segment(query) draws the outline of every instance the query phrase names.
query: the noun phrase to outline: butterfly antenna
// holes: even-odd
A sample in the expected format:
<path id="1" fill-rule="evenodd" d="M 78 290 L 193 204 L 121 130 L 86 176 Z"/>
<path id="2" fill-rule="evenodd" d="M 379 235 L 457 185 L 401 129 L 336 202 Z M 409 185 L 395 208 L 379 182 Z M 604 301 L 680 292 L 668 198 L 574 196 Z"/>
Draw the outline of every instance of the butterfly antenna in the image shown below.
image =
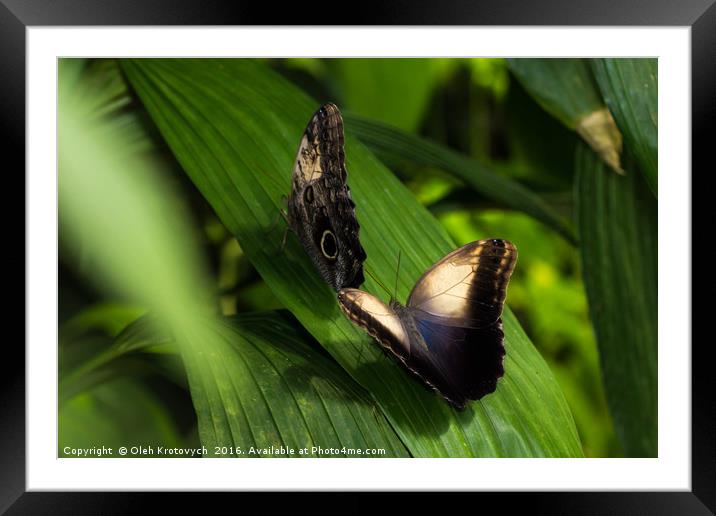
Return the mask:
<path id="1" fill-rule="evenodd" d="M 357 360 L 358 365 L 359 364 L 362 364 L 362 359 L 365 346 L 360 346 L 359 353 Z"/>
<path id="2" fill-rule="evenodd" d="M 397 299 L 397 294 L 398 282 L 400 266 L 401 258 L 401 250 L 399 250 L 398 255 L 396 274 L 395 281 L 395 286 L 393 295 L 393 299 Z"/>
<path id="3" fill-rule="evenodd" d="M 368 268 L 365 268 L 365 270 L 372 279 L 389 295 L 391 295 L 391 292 Z"/>

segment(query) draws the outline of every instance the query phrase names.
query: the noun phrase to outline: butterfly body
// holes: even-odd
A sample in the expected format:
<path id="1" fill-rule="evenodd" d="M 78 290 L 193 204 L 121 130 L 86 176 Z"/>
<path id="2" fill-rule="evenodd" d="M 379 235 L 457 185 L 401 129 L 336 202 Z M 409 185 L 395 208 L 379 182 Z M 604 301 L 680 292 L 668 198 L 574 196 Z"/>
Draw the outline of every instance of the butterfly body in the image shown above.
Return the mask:
<path id="1" fill-rule="evenodd" d="M 338 108 L 333 104 L 324 104 L 314 115 L 305 130 L 296 156 L 292 178 L 292 188 L 288 200 L 288 225 L 299 239 L 323 279 L 336 290 L 347 287 L 359 287 L 364 281 L 362 265 L 366 255 L 359 241 L 359 226 L 355 213 L 355 207 L 347 182 L 347 171 L 345 165 L 343 122 Z"/>
<path id="2" fill-rule="evenodd" d="M 416 284 L 405 306 L 392 299 L 388 305 L 371 294 L 355 289 L 344 289 L 339 292 L 339 301 L 342 309 L 351 320 L 364 329 L 396 357 L 411 372 L 457 407 L 462 409 L 469 400 L 479 399 L 495 390 L 499 378 L 503 376 L 504 338 L 501 317 L 506 288 L 516 260 L 516 248 L 505 240 L 484 240 L 471 243 L 449 254 L 426 271 Z"/>

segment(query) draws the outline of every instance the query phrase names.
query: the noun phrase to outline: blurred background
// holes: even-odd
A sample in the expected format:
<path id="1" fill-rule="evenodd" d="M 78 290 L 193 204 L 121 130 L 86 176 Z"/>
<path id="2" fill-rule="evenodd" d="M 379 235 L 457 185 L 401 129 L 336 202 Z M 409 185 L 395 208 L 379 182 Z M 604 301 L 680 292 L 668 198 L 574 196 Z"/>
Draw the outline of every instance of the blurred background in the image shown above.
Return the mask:
<path id="1" fill-rule="evenodd" d="M 373 119 L 447 147 L 536 192 L 564 221 L 573 219 L 574 154 L 580 137 L 545 111 L 524 88 L 503 59 L 272 59 L 264 62 L 320 102 L 334 101 L 346 115 L 346 132 L 358 131 L 361 117 Z M 589 316 L 578 251 L 573 241 L 529 216 L 480 195 L 440 168 L 418 165 L 387 153 L 379 156 L 429 210 L 434 213 L 458 245 L 482 238 L 507 238 L 519 247 L 519 260 L 509 288 L 507 302 L 557 378 L 573 414 L 586 457 L 623 456 L 606 403 L 594 333 Z M 60 456 L 64 442 L 127 443 L 126 436 L 132 434 L 137 442 L 159 441 L 174 445 L 198 442 L 195 413 L 178 357 L 160 352 L 123 358 L 127 374 L 84 391 L 79 383 L 60 395 Z M 141 104 L 131 95 L 114 60 L 85 61 L 76 72 L 83 88 L 106 95 L 123 121 L 142 129 L 138 142 L 156 166 L 167 171 L 172 183 L 171 194 L 193 228 L 210 266 L 210 275 L 218 293 L 221 313 L 227 315 L 256 310 L 283 308 L 246 258 L 238 244 L 185 174 L 171 172 L 180 167 L 153 127 Z M 59 281 L 60 371 L 70 370 L 116 337 L 128 324 L 147 311 L 145 307 L 127 301 L 121 293 L 110 296 L 96 288 L 86 272 L 81 251 L 68 250 L 60 232 Z"/>

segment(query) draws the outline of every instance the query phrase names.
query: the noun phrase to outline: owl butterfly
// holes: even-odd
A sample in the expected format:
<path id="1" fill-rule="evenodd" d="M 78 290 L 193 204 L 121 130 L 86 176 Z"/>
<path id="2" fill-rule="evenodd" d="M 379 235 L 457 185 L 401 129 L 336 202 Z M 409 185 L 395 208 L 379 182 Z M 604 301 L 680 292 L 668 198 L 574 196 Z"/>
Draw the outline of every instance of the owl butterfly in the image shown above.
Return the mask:
<path id="1" fill-rule="evenodd" d="M 503 376 L 504 338 L 501 317 L 508 283 L 517 259 L 517 249 L 509 241 L 492 239 L 472 242 L 452 252 L 430 267 L 416 283 L 409 296 L 406 307 L 392 299 L 387 305 L 375 296 L 356 289 L 342 289 L 338 296 L 341 308 L 350 319 L 365 330 L 396 357 L 409 370 L 458 408 L 464 408 L 468 400 L 476 400 L 495 391 L 498 379 Z"/>
<path id="2" fill-rule="evenodd" d="M 299 146 L 292 175 L 292 188 L 288 201 L 288 224 L 300 241 L 323 279 L 337 291 L 346 287 L 358 288 L 364 281 L 363 264 L 366 254 L 359 241 L 359 226 L 355 213 L 355 207 L 347 182 L 347 171 L 345 165 L 343 122 L 339 109 L 331 102 L 320 107 L 307 125 Z"/>

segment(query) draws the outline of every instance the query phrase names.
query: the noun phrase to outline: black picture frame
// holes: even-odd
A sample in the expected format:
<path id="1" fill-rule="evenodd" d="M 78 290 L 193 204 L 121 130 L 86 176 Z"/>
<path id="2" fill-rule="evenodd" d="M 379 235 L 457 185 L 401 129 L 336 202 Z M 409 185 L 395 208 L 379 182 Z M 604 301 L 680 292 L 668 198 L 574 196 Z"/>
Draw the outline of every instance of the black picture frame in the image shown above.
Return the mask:
<path id="1" fill-rule="evenodd" d="M 351 19 L 333 4 L 320 2 L 272 5 L 266 3 L 207 0 L 156 0 L 152 2 L 132 0 L 0 0 L 0 140 L 5 158 L 6 220 L 25 238 L 17 220 L 21 208 L 6 201 L 10 199 L 24 199 L 25 141 L 25 60 L 27 27 L 37 26 L 90 25 L 272 25 L 296 24 L 357 25 L 524 25 L 691 26 L 692 92 L 692 169 L 708 173 L 713 170 L 711 153 L 716 115 L 716 0 L 690 0 L 681 2 L 636 0 L 609 3 L 584 0 L 560 0 L 525 2 L 514 0 L 465 1 L 447 0 L 436 2 L 405 0 L 390 2 L 362 2 Z M 531 514 L 715 514 L 716 508 L 716 431 L 714 394 L 716 387 L 708 354 L 711 338 L 692 342 L 692 488 L 691 492 L 483 493 L 469 494 L 499 503 L 501 510 L 523 508 Z M 6 339 L 3 355 L 5 367 L 0 390 L 0 514 L 123 514 L 143 509 L 149 495 L 140 493 L 69 493 L 25 492 L 25 353 L 15 339 Z M 351 503 L 339 502 L 347 511 L 373 508 L 377 502 L 372 495 L 351 494 Z M 337 505 L 331 496 L 313 495 L 310 500 L 303 498 L 309 510 Z M 189 496 L 164 495 L 161 503 L 180 504 L 186 509 Z M 23 257 L 9 256 L 12 271 L 27 260 Z M 423 496 L 414 495 L 408 505 L 424 506 Z M 243 495 L 265 504 L 260 495 Z M 272 495 L 271 506 L 285 502 Z M 684 260 L 691 261 L 691 249 L 684 253 Z M 673 344 L 687 347 L 687 341 Z"/>

